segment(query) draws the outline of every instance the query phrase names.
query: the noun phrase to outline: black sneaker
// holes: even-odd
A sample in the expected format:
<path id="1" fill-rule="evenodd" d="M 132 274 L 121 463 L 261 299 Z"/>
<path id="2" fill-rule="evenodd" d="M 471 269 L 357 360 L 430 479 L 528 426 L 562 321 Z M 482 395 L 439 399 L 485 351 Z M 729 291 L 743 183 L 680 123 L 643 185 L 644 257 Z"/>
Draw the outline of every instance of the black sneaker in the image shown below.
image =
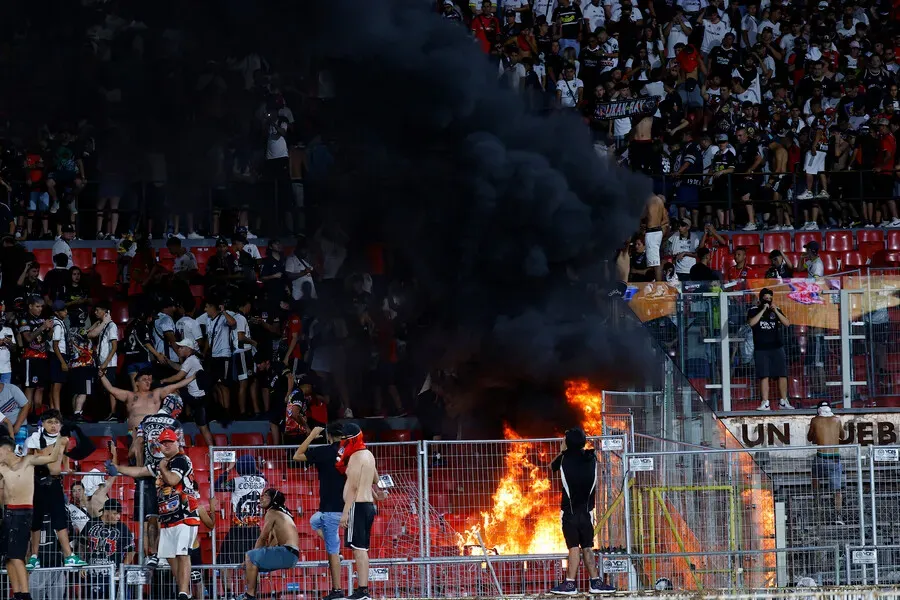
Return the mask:
<path id="1" fill-rule="evenodd" d="M 575 582 L 566 580 L 555 586 L 551 588 L 550 593 L 556 595 L 560 595 L 573 596 L 577 594 L 577 588 Z"/>
<path id="2" fill-rule="evenodd" d="M 590 580 L 589 593 L 593 595 L 598 595 L 613 594 L 617 591 L 615 587 L 605 584 L 600 577 Z"/>
<path id="3" fill-rule="evenodd" d="M 359 587 L 354 593 L 349 596 L 347 596 L 347 600 L 371 600 L 367 587 Z"/>
<path id="4" fill-rule="evenodd" d="M 152 554 L 145 557 L 145 567 L 149 568 L 154 569 L 158 567 L 159 561 L 157 554 Z"/>
<path id="5" fill-rule="evenodd" d="M 322 598 L 322 600 L 345 600 L 345 595 L 343 591 L 338 589 L 333 589 L 329 594 Z"/>

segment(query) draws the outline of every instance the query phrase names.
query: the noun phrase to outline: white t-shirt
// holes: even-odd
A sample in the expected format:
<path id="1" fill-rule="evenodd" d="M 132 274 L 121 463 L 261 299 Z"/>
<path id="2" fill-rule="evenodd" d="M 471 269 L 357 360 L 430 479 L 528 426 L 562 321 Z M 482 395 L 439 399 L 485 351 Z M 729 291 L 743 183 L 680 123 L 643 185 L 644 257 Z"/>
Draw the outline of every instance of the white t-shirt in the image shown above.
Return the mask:
<path id="1" fill-rule="evenodd" d="M 287 131 L 287 123 L 278 123 L 277 125 L 273 124 L 269 126 L 269 132 L 266 149 L 266 160 L 285 158 L 289 156 L 286 138 L 284 137 Z"/>
<path id="2" fill-rule="evenodd" d="M 233 353 L 236 355 L 248 351 L 253 347 L 248 344 L 243 349 L 238 346 L 240 332 L 244 332 L 246 339 L 250 339 L 250 334 L 249 323 L 242 313 L 238 312 L 235 313 L 231 313 L 236 322 L 236 326 L 231 331 Z"/>
<path id="3" fill-rule="evenodd" d="M 673 257 L 679 253 L 696 252 L 699 245 L 699 239 L 693 234 L 689 234 L 688 239 L 684 239 L 677 233 L 670 237 L 669 242 L 670 250 Z M 675 270 L 678 275 L 686 275 L 696 263 L 696 259 L 693 257 L 686 256 L 675 262 Z"/>
<path id="4" fill-rule="evenodd" d="M 155 349 L 158 353 L 163 353 L 171 360 L 177 360 L 177 356 L 172 348 L 166 343 L 165 336 L 165 332 L 175 332 L 174 322 L 170 316 L 164 313 L 160 312 L 153 324 L 152 337 Z"/>
<path id="5" fill-rule="evenodd" d="M 4 346 L 0 346 L 0 373 L 8 373 L 12 372 L 10 347 L 15 345 L 15 336 L 11 328 L 7 326 L 0 328 L 0 339 L 5 339 L 10 342 L 10 346 Z"/>
<path id="6" fill-rule="evenodd" d="M 606 17 L 605 9 L 602 3 L 595 6 L 592 1 L 582 6 L 582 12 L 584 19 L 588 21 L 588 27 L 590 32 L 593 33 L 597 28 L 605 25 Z"/>
<path id="7" fill-rule="evenodd" d="M 58 346 L 61 354 L 65 356 L 67 352 L 67 339 L 65 322 L 56 317 L 53 318 L 53 323 L 51 340 L 49 344 L 48 352 L 52 354 L 54 351 L 53 346 L 53 342 L 59 342 Z"/>
<path id="8" fill-rule="evenodd" d="M 311 273 L 293 280 L 292 285 L 292 296 L 294 300 L 301 300 L 304 296 L 304 288 L 310 289 L 310 297 L 313 299 L 317 298 L 315 283 Z M 309 262 L 294 255 L 290 255 L 286 260 L 285 269 L 286 273 L 301 273 L 307 270 L 311 270 L 312 266 Z"/>
<path id="9" fill-rule="evenodd" d="M 8 418 L 13 425 L 17 419 L 22 408 L 26 406 L 28 401 L 24 394 L 18 386 L 11 384 L 4 384 L 0 390 L 0 423 L 3 423 Z"/>
<path id="10" fill-rule="evenodd" d="M 51 252 L 51 259 L 58 254 L 66 254 L 68 258 L 66 268 L 71 269 L 74 265 L 72 249 L 68 243 L 63 238 L 57 238 L 53 245 Z"/>
<path id="11" fill-rule="evenodd" d="M 681 26 L 675 23 L 670 30 L 669 36 L 666 41 L 666 56 L 672 59 L 675 55 L 675 45 L 679 43 L 687 44 L 689 40 L 689 33 L 685 34 Z M 692 32 L 692 27 L 686 17 L 684 23 L 690 32 Z"/>
<path id="12" fill-rule="evenodd" d="M 714 47 L 721 45 L 722 40 L 727 32 L 730 31 L 730 26 L 722 20 L 715 24 L 709 20 L 703 19 L 704 33 L 701 48 L 701 53 L 705 56 L 709 54 Z"/>
<path id="13" fill-rule="evenodd" d="M 97 357 L 101 365 L 112 352 L 112 343 L 118 340 L 118 334 L 117 325 L 111 321 L 103 327 L 97 341 Z M 108 365 L 110 367 L 117 367 L 117 355 L 114 353 Z"/>
<path id="14" fill-rule="evenodd" d="M 86 512 L 76 505 L 69 503 L 66 507 L 69 517 L 70 522 L 73 528 L 77 533 L 81 533 L 86 524 L 90 521 L 90 518 Z"/>
<path id="15" fill-rule="evenodd" d="M 185 339 L 191 339 L 197 341 L 201 339 L 203 335 L 202 330 L 198 321 L 189 316 L 184 316 L 175 324 L 176 336 L 179 341 Z"/>
<path id="16" fill-rule="evenodd" d="M 199 267 L 196 258 L 192 252 L 188 251 L 175 259 L 173 268 L 175 273 L 197 270 Z"/>
<path id="17" fill-rule="evenodd" d="M 577 78 L 570 81 L 568 81 L 561 79 L 557 81 L 557 89 L 560 93 L 560 106 L 571 108 L 577 106 L 578 99 L 577 94 L 578 89 L 584 87 L 583 81 Z"/>
<path id="18" fill-rule="evenodd" d="M 741 24 L 742 32 L 746 32 L 749 43 L 751 47 L 756 44 L 758 36 L 758 23 L 755 17 L 747 13 L 743 18 Z"/>
<path id="19" fill-rule="evenodd" d="M 820 257 L 816 257 L 812 260 L 806 262 L 808 277 L 824 277 L 824 266 L 823 262 Z"/>
<path id="20" fill-rule="evenodd" d="M 203 370 L 202 365 L 198 357 L 194 353 L 183 362 L 180 370 L 186 374 L 186 377 L 190 377 Z M 197 398 L 204 397 L 205 393 L 199 388 L 196 379 L 187 385 L 188 392 L 192 397 Z"/>
<path id="21" fill-rule="evenodd" d="M 200 326 L 205 328 L 206 338 L 211 347 L 211 356 L 215 358 L 227 358 L 232 356 L 230 328 L 224 315 L 218 315 L 212 319 L 206 314 L 204 314 L 196 320 Z M 229 310 L 228 314 L 232 314 Z"/>
<path id="22" fill-rule="evenodd" d="M 599 64 L 601 67 L 601 73 L 605 73 L 610 71 L 617 67 L 619 61 L 618 57 L 604 57 L 599 58 Z M 601 44 L 604 54 L 617 54 L 619 51 L 619 46 L 618 42 L 615 38 L 609 37 L 607 41 Z"/>
<path id="23" fill-rule="evenodd" d="M 530 4 L 528 0 L 504 0 L 504 9 L 517 9 L 526 7 Z M 522 13 L 516 11 L 515 20 L 516 23 L 522 23 Z"/>

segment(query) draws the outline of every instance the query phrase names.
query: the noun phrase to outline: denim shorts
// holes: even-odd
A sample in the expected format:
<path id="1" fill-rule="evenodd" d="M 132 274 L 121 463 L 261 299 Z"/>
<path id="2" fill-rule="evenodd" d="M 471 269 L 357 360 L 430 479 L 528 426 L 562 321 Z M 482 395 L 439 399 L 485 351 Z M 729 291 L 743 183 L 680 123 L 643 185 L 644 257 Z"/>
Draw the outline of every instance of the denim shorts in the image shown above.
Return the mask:
<path id="1" fill-rule="evenodd" d="M 45 212 L 49 210 L 50 203 L 49 198 L 49 194 L 45 192 L 32 191 L 29 193 L 28 210 L 33 211 Z"/>
<path id="2" fill-rule="evenodd" d="M 12 381 L 12 373 L 10 372 L 8 373 L 0 373 L 0 383 L 7 384 L 11 383 Z"/>
<path id="3" fill-rule="evenodd" d="M 310 525 L 314 531 L 321 531 L 323 535 L 326 547 L 327 554 L 340 554 L 340 538 L 339 525 L 342 513 L 336 512 L 316 512 L 310 519 Z"/>
<path id="4" fill-rule="evenodd" d="M 273 571 L 293 568 L 299 560 L 299 554 L 296 550 L 292 551 L 285 546 L 274 546 L 254 549 L 247 552 L 247 559 L 253 564 L 262 572 L 269 572 Z"/>
<path id="5" fill-rule="evenodd" d="M 817 454 L 814 459 L 812 469 L 812 473 L 813 477 L 821 482 L 827 482 L 831 491 L 840 491 L 843 486 L 843 471 L 840 457 L 827 457 Z"/>

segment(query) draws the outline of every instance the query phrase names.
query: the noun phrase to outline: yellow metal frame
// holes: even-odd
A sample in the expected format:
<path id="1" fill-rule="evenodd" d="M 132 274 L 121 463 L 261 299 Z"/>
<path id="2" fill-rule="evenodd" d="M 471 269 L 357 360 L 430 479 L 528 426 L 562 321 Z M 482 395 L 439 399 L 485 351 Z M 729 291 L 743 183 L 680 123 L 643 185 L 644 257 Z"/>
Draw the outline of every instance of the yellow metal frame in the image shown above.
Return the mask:
<path id="1" fill-rule="evenodd" d="M 643 549 L 644 513 L 645 500 L 648 506 L 649 532 L 649 554 L 656 554 L 656 544 L 657 504 L 660 509 L 661 518 L 665 521 L 677 544 L 681 553 L 688 554 L 684 542 L 678 531 L 671 513 L 665 501 L 664 494 L 672 492 L 690 492 L 723 491 L 728 492 L 729 522 L 729 550 L 736 550 L 739 527 L 737 520 L 738 516 L 735 487 L 728 485 L 715 485 L 711 486 L 667 486 L 643 488 L 632 494 L 632 530 L 637 546 Z M 597 521 L 594 531 L 596 537 L 615 511 L 624 501 L 624 488 Z M 699 578 L 690 557 L 684 556 L 692 579 L 698 590 L 703 590 L 702 582 Z M 657 577 L 657 570 L 656 558 L 651 558 L 651 580 L 655 581 Z M 734 570 L 705 570 L 698 573 L 731 573 L 733 586 L 735 574 Z M 634 479 L 628 479 L 628 487 L 634 489 Z"/>

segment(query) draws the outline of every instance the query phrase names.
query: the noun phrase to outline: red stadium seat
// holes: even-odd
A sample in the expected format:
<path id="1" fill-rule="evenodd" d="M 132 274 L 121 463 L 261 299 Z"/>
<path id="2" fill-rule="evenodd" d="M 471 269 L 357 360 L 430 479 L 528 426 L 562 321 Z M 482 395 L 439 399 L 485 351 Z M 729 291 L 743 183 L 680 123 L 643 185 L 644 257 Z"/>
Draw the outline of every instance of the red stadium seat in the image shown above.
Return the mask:
<path id="1" fill-rule="evenodd" d="M 892 229 L 887 232 L 886 244 L 885 248 L 888 250 L 900 250 L 900 230 L 896 229 Z"/>
<path id="2" fill-rule="evenodd" d="M 213 441 L 215 446 L 220 447 L 226 447 L 229 445 L 228 438 L 226 434 L 213 434 Z M 195 439 L 195 443 L 196 447 L 206 447 L 207 445 L 205 440 L 201 434 L 197 434 Z"/>
<path id="3" fill-rule="evenodd" d="M 93 250 L 90 248 L 72 248 L 73 264 L 83 270 L 87 270 L 91 268 L 93 264 Z"/>
<path id="4" fill-rule="evenodd" d="M 857 231 L 857 241 L 859 245 L 865 242 L 877 242 L 884 246 L 884 233 L 881 229 L 871 228 L 869 229 L 861 229 Z"/>
<path id="5" fill-rule="evenodd" d="M 818 231 L 800 231 L 795 233 L 794 240 L 794 249 L 798 252 L 802 252 L 806 243 L 810 241 L 815 241 L 819 243 L 821 250 L 822 242 L 822 234 Z"/>
<path id="6" fill-rule="evenodd" d="M 854 249 L 853 235 L 852 231 L 844 230 L 830 230 L 825 232 L 824 241 L 824 249 L 828 251 L 839 252 L 846 252 Z"/>
<path id="7" fill-rule="evenodd" d="M 174 266 L 175 258 L 162 258 L 157 262 L 160 266 L 170 272 L 174 272 Z"/>
<path id="8" fill-rule="evenodd" d="M 191 285 L 190 288 L 191 293 L 194 298 L 204 298 L 204 286 L 200 285 Z"/>
<path id="9" fill-rule="evenodd" d="M 900 266 L 900 251 L 891 251 L 882 249 L 874 253 L 870 258 L 870 267 L 891 267 Z"/>
<path id="10" fill-rule="evenodd" d="M 834 252 L 820 252 L 819 254 L 824 266 L 824 274 L 827 275 L 834 274 L 840 270 L 839 260 L 841 256 L 840 253 Z"/>
<path id="11" fill-rule="evenodd" d="M 95 249 L 96 262 L 117 262 L 118 258 L 118 253 L 117 248 L 103 247 Z"/>
<path id="12" fill-rule="evenodd" d="M 210 461 L 209 451 L 208 451 L 207 447 L 186 447 L 186 452 L 192 463 L 195 471 L 209 471 Z"/>
<path id="13" fill-rule="evenodd" d="M 732 235 L 732 250 L 733 250 L 739 247 L 745 247 L 749 253 L 754 249 L 759 250 L 760 242 L 760 238 L 759 234 L 753 233 L 737 233 Z"/>
<path id="14" fill-rule="evenodd" d="M 231 436 L 231 443 L 235 446 L 263 446 L 265 442 L 262 434 L 256 433 L 233 433 Z"/>
<path id="15" fill-rule="evenodd" d="M 762 265 L 752 266 L 752 265 L 748 267 L 748 279 L 759 279 L 764 278 L 768 267 L 767 265 Z"/>
<path id="16" fill-rule="evenodd" d="M 791 252 L 786 254 L 790 260 L 793 266 L 795 271 L 805 271 L 805 267 L 803 263 L 803 253 L 799 252 Z"/>
<path id="17" fill-rule="evenodd" d="M 93 269 L 100 279 L 103 286 L 115 286 L 118 276 L 118 268 L 115 263 L 105 262 L 94 265 Z"/>
<path id="18" fill-rule="evenodd" d="M 710 265 L 713 270 L 723 272 L 726 266 L 733 264 L 733 258 L 726 248 L 717 248 L 712 253 L 711 263 Z"/>
<path id="19" fill-rule="evenodd" d="M 867 260 L 863 253 L 859 251 L 848 251 L 843 253 L 841 263 L 841 269 L 844 271 L 852 269 L 861 268 L 866 266 Z"/>
<path id="20" fill-rule="evenodd" d="M 763 252 L 767 254 L 773 250 L 781 249 L 785 252 L 790 252 L 792 248 L 791 234 L 787 232 L 779 232 L 775 233 L 765 233 L 763 236 Z"/>
<path id="21" fill-rule="evenodd" d="M 166 246 L 159 249 L 158 256 L 158 260 L 167 259 L 173 259 L 175 258 Z"/>
<path id="22" fill-rule="evenodd" d="M 120 325 L 123 325 L 127 323 L 129 319 L 129 309 L 127 301 L 113 301 L 111 308 L 111 317 L 114 322 Z"/>
<path id="23" fill-rule="evenodd" d="M 747 264 L 750 266 L 763 266 L 767 268 L 770 264 L 770 262 L 767 254 L 759 253 L 747 253 Z"/>
<path id="24" fill-rule="evenodd" d="M 49 265 L 52 269 L 52 250 L 48 248 L 37 248 L 31 251 L 35 256 L 38 263 L 44 265 L 44 264 Z"/>
<path id="25" fill-rule="evenodd" d="M 391 429 L 381 433 L 379 437 L 381 442 L 404 442 L 411 441 L 412 437 L 412 432 L 408 430 Z"/>
<path id="26" fill-rule="evenodd" d="M 207 263 L 210 257 L 216 253 L 215 247 L 196 247 L 189 249 L 194 255 L 197 260 L 199 266 L 201 267 Z"/>
<path id="27" fill-rule="evenodd" d="M 260 257 L 260 258 L 264 258 L 268 255 L 267 254 L 268 247 L 264 245 L 257 246 L 257 247 Z"/>
<path id="28" fill-rule="evenodd" d="M 883 241 L 860 241 L 858 245 L 858 249 L 867 259 L 871 259 L 877 252 L 884 251 L 884 245 Z"/>

